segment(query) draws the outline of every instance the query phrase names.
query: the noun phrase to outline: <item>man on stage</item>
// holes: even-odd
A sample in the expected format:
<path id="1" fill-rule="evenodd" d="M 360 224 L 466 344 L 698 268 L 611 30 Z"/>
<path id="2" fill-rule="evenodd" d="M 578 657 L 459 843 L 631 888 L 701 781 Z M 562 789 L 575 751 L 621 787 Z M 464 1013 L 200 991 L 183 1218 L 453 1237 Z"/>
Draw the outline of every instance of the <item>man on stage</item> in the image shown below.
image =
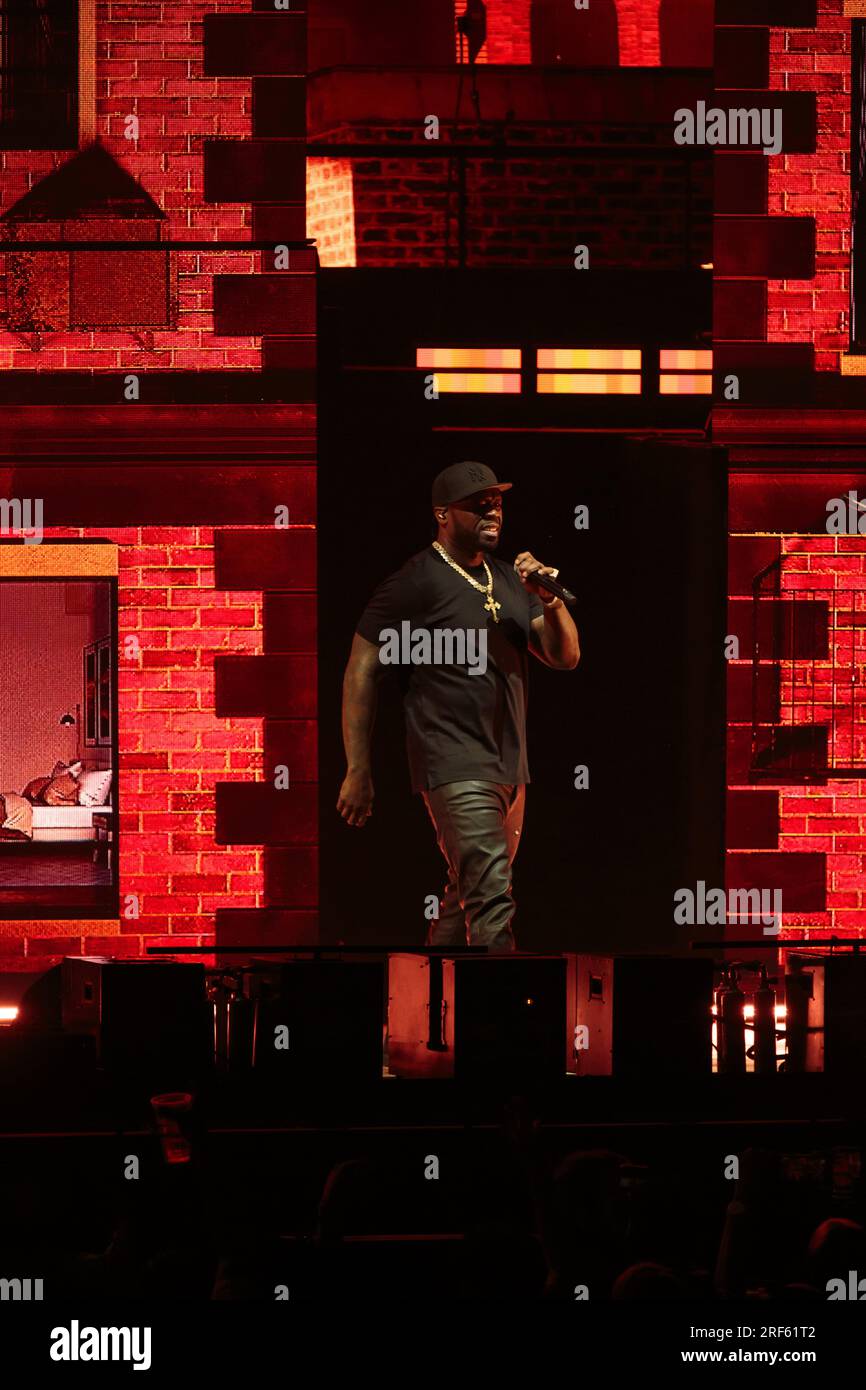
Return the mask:
<path id="1" fill-rule="evenodd" d="M 459 462 L 445 469 L 433 480 L 432 503 L 438 538 L 379 586 L 357 625 L 343 684 L 343 735 L 348 767 L 336 807 L 350 826 L 363 826 L 371 814 L 374 794 L 370 753 L 379 679 L 385 672 L 385 645 L 396 634 L 421 635 L 414 646 L 404 704 L 412 789 L 423 796 L 449 871 L 438 920 L 431 924 L 427 944 L 442 947 L 468 944 L 503 952 L 514 951 L 512 865 L 522 828 L 526 782 L 530 781 L 526 756 L 527 648 L 554 670 L 573 670 L 579 662 L 578 633 L 563 601 L 540 588 L 536 576 L 558 573 L 523 551 L 511 566 L 495 558 L 503 521 L 503 493 L 513 485 L 499 482 L 491 469 L 477 462 Z M 456 636 L 464 637 L 463 651 L 482 651 L 484 662 L 424 660 L 424 650 L 454 653 Z"/>

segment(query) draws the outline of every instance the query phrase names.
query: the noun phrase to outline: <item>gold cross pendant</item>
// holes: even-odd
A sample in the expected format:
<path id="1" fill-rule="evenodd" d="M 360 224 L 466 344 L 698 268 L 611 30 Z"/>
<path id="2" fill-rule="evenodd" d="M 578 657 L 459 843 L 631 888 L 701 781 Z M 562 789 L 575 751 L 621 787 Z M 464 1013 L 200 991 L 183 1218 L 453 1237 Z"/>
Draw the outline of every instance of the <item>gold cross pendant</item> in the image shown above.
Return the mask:
<path id="1" fill-rule="evenodd" d="M 495 601 L 490 593 L 484 606 L 485 610 L 491 613 L 495 622 L 498 623 L 499 621 L 497 610 L 501 607 L 501 604 Z"/>

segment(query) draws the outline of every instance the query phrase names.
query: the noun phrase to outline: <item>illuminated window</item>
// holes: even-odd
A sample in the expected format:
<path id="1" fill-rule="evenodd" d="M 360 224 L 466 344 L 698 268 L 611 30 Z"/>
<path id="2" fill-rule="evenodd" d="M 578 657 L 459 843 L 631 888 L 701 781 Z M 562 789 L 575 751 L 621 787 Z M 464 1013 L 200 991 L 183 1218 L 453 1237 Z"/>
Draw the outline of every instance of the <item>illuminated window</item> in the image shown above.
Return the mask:
<path id="1" fill-rule="evenodd" d="M 0 916 L 13 919 L 116 918 L 118 905 L 117 692 L 115 653 L 117 649 L 117 546 L 103 543 L 62 543 L 21 544 L 17 537 L 0 543 L 0 635 L 7 658 L 1 673 L 0 732 L 4 754 L 3 818 L 0 824 Z"/>
<path id="2" fill-rule="evenodd" d="M 712 394 L 712 369 L 713 353 L 708 350 L 661 350 L 660 358 L 659 393 L 665 395 Z"/>
<path id="3" fill-rule="evenodd" d="M 416 367 L 432 370 L 437 393 L 519 394 L 521 389 L 521 350 L 513 348 L 428 347 L 416 349 Z"/>
<path id="4" fill-rule="evenodd" d="M 536 390 L 540 394 L 590 394 L 594 395 L 621 394 L 640 395 L 642 388 L 641 374 L 642 352 L 636 349 L 550 348 L 538 350 Z"/>

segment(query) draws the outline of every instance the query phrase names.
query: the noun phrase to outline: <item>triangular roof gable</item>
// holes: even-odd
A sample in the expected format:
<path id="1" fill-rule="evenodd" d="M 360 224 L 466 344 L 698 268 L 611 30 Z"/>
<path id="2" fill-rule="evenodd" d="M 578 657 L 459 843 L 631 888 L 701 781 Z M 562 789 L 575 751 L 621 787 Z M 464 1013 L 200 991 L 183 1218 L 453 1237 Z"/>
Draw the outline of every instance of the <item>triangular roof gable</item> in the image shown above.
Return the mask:
<path id="1" fill-rule="evenodd" d="M 0 221 L 15 222 L 65 221 L 92 216 L 127 218 L 165 219 L 165 213 L 140 184 L 100 144 L 93 144 L 42 179 L 0 216 Z"/>

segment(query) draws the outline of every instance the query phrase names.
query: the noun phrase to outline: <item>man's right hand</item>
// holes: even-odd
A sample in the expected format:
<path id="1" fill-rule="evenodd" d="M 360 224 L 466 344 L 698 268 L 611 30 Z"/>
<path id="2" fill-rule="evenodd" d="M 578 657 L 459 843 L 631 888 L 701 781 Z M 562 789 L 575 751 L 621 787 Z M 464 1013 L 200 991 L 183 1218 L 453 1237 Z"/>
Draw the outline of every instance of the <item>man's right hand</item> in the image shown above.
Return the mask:
<path id="1" fill-rule="evenodd" d="M 374 793 L 373 781 L 370 772 L 365 770 L 351 771 L 347 772 L 341 787 L 337 804 L 337 809 L 348 825 L 362 827 L 371 816 Z"/>

